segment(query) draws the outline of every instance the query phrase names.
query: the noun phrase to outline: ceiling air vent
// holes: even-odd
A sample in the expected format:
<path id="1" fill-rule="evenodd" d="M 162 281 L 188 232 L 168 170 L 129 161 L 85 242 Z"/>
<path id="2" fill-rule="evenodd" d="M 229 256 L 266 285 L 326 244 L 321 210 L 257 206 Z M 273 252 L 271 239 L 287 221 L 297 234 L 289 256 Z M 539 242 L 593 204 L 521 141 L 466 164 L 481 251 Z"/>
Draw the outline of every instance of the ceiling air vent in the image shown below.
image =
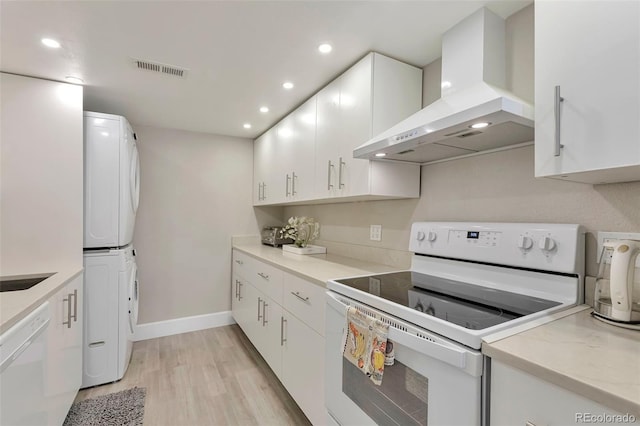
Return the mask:
<path id="1" fill-rule="evenodd" d="M 138 69 L 143 70 L 160 73 L 182 78 L 186 77 L 188 69 L 179 67 L 177 66 L 150 61 L 147 60 L 133 59 L 134 64 Z"/>

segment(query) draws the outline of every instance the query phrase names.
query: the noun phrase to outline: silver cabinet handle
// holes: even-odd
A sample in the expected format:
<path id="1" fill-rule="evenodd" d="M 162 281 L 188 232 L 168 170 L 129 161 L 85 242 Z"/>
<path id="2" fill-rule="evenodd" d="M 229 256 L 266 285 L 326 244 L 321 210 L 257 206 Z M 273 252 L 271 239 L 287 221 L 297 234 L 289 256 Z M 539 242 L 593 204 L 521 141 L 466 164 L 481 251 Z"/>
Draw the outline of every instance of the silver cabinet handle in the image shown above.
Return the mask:
<path id="1" fill-rule="evenodd" d="M 258 185 L 258 200 L 261 201 L 262 199 L 262 183 L 259 182 Z"/>
<path id="2" fill-rule="evenodd" d="M 292 292 L 290 293 L 299 299 L 305 302 L 307 302 L 309 301 L 309 297 L 304 297 L 300 296 L 299 292 Z"/>
<path id="3" fill-rule="evenodd" d="M 263 182 L 262 187 L 262 200 L 266 200 L 267 196 L 266 198 L 266 183 Z"/>
<path id="4" fill-rule="evenodd" d="M 287 320 L 282 317 L 281 318 L 281 325 L 280 329 L 281 333 L 281 346 L 284 346 L 284 343 L 287 341 L 285 337 L 284 336 L 284 324 Z"/>
<path id="5" fill-rule="evenodd" d="M 561 143 L 561 104 L 564 100 L 560 93 L 560 85 L 556 86 L 555 87 L 554 116 L 555 118 L 555 151 L 554 156 L 560 156 L 561 148 L 565 147 Z"/>
<path id="6" fill-rule="evenodd" d="M 269 275 L 265 274 L 261 272 L 257 273 L 259 276 L 266 280 L 269 280 Z"/>
<path id="7" fill-rule="evenodd" d="M 238 281 L 238 300 L 240 301 L 242 298 L 241 294 L 241 290 L 243 283 L 240 281 Z"/>
<path id="8" fill-rule="evenodd" d="M 291 195 L 294 196 L 296 195 L 295 184 L 297 177 L 295 173 L 296 172 L 292 172 L 292 180 L 291 178 L 292 186 Z"/>
<path id="9" fill-rule="evenodd" d="M 258 312 L 257 321 L 260 321 L 262 317 L 260 314 L 260 305 L 262 302 L 262 300 L 259 296 L 258 298 Z"/>
<path id="10" fill-rule="evenodd" d="M 70 293 L 67 298 L 63 298 L 63 302 L 67 302 L 67 320 L 62 323 L 63 325 L 67 325 L 67 328 L 71 328 L 71 316 L 72 318 L 71 311 L 71 300 L 72 294 Z"/>
<path id="11" fill-rule="evenodd" d="M 263 300 L 263 310 L 262 321 L 262 325 L 264 326 L 268 323 L 266 315 L 266 308 L 268 307 L 268 303 L 267 305 L 266 300 Z"/>
<path id="12" fill-rule="evenodd" d="M 342 182 L 343 172 L 343 168 L 346 164 L 343 160 L 341 156 L 339 159 L 339 187 L 340 189 L 344 187 L 346 185 Z"/>
<path id="13" fill-rule="evenodd" d="M 333 166 L 330 160 L 328 162 L 328 174 L 327 172 L 328 178 L 328 182 L 327 189 L 329 190 L 334 187 L 333 186 L 331 183 L 331 170 Z"/>
<path id="14" fill-rule="evenodd" d="M 74 299 L 74 307 L 73 312 L 74 312 L 72 317 L 73 317 L 74 322 L 77 322 L 77 316 L 78 298 L 78 291 L 79 290 L 75 289 L 73 294 L 72 295 Z"/>
<path id="15" fill-rule="evenodd" d="M 239 280 L 236 279 L 235 282 L 235 296 L 239 301 Z"/>
<path id="16" fill-rule="evenodd" d="M 291 178 L 289 174 L 287 174 L 286 177 L 286 195 L 287 197 L 291 195 L 290 191 L 289 190 L 289 184 L 291 180 Z"/>
<path id="17" fill-rule="evenodd" d="M 243 261 L 239 260 L 235 260 L 236 263 L 240 265 L 243 265 Z"/>

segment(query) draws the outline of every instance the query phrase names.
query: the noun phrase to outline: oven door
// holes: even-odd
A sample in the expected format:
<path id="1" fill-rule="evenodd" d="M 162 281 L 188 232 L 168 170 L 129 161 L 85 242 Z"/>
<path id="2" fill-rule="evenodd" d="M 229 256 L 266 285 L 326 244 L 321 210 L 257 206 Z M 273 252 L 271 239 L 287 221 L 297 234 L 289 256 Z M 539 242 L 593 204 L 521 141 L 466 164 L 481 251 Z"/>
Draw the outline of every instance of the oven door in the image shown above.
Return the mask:
<path id="1" fill-rule="evenodd" d="M 325 387 L 327 409 L 331 419 L 342 425 L 481 425 L 481 391 L 483 364 L 481 354 L 462 346 L 333 292 L 329 291 L 326 295 L 327 304 L 326 317 L 326 344 Z M 342 356 L 342 337 L 346 322 L 346 311 L 349 306 L 353 306 L 367 314 L 378 318 L 390 325 L 388 338 L 394 344 L 395 364 L 385 368 L 381 387 L 377 386 Z"/>

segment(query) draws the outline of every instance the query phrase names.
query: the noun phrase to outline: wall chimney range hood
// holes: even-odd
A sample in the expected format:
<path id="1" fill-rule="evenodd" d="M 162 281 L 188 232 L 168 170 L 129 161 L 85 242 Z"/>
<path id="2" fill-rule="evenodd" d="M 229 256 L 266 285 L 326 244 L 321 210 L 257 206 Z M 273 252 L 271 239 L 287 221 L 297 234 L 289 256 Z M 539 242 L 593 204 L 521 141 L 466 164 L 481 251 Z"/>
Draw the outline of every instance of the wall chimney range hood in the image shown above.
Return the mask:
<path id="1" fill-rule="evenodd" d="M 534 111 L 532 105 L 505 90 L 506 73 L 505 54 L 505 20 L 483 7 L 443 34 L 442 57 L 442 97 L 354 150 L 354 158 L 377 160 L 394 160 L 418 163 L 424 163 L 494 149 L 534 140 Z"/>

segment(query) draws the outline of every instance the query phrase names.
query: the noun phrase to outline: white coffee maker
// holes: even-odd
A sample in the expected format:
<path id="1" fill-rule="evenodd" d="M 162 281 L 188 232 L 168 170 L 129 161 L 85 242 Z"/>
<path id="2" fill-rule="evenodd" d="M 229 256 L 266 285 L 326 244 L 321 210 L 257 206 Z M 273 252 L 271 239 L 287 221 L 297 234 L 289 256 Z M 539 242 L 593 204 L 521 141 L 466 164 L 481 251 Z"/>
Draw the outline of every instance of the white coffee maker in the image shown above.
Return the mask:
<path id="1" fill-rule="evenodd" d="M 599 263 L 599 270 L 595 286 L 594 309 L 594 316 L 610 324 L 626 328 L 640 330 L 640 268 L 636 266 L 636 261 L 640 252 L 640 241 L 634 240 L 619 240 L 604 243 Z"/>

